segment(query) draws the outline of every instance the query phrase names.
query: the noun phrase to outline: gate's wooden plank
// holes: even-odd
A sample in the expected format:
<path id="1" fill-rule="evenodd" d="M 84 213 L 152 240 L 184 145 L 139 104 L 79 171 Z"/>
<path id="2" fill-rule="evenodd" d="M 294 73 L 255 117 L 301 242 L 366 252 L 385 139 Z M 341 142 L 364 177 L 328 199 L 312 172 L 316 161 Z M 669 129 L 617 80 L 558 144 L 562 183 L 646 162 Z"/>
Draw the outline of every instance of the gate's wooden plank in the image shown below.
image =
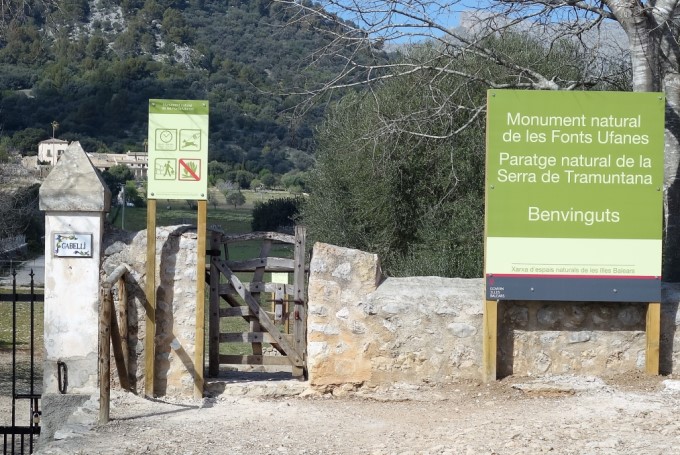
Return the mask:
<path id="1" fill-rule="evenodd" d="M 0 302 L 44 302 L 44 294 L 40 294 L 36 293 L 32 295 L 30 294 L 16 294 L 10 293 L 6 294 L 2 293 L 4 294 L 0 294 Z"/>
<path id="2" fill-rule="evenodd" d="M 304 226 L 297 225 L 295 229 L 294 262 L 294 278 L 293 327 L 294 345 L 297 352 L 302 356 L 302 363 L 294 365 L 300 368 L 293 368 L 293 375 L 297 377 L 303 376 L 306 365 L 306 329 L 307 321 L 305 297 L 305 260 L 306 262 L 305 253 L 306 231 Z"/>
<path id="3" fill-rule="evenodd" d="M 221 343 L 261 343 L 266 342 L 270 343 L 274 341 L 272 337 L 266 332 L 246 332 L 242 333 L 220 333 L 219 339 Z"/>
<path id="4" fill-rule="evenodd" d="M 262 292 L 273 293 L 277 292 L 279 287 L 283 287 L 283 293 L 290 296 L 294 296 L 294 289 L 293 285 L 273 283 L 249 282 L 243 282 L 244 287 L 251 292 Z M 229 284 L 221 284 L 218 288 L 219 295 L 221 296 L 230 294 L 237 295 L 237 294 Z"/>
<path id="5" fill-rule="evenodd" d="M 219 304 L 220 304 L 220 284 L 219 286 L 220 276 L 219 271 L 214 263 L 218 256 L 211 256 L 209 280 L 210 292 L 209 303 L 210 307 L 209 330 L 209 362 L 208 373 L 209 377 L 217 377 L 219 373 L 219 320 L 221 316 Z M 219 232 L 211 231 L 210 248 L 213 251 L 219 251 L 221 234 Z"/>
<path id="6" fill-rule="evenodd" d="M 269 343 L 273 345 L 278 344 L 277 340 L 272 335 L 267 332 L 239 332 L 237 333 L 220 333 L 219 340 L 222 343 L 251 343 L 255 342 L 264 343 Z M 293 339 L 293 335 L 282 335 L 290 344 Z"/>
<path id="7" fill-rule="evenodd" d="M 243 365 L 281 365 L 286 366 L 291 364 L 288 358 L 283 356 L 267 356 L 245 355 L 220 355 L 220 364 Z"/>
<path id="8" fill-rule="evenodd" d="M 261 247 L 259 256 L 260 262 L 255 268 L 252 280 L 254 282 L 261 282 L 264 280 L 265 268 L 269 261 L 268 255 L 271 250 L 272 242 L 271 240 L 263 240 Z M 258 319 L 250 319 L 250 332 L 258 332 L 262 329 Z M 261 342 L 253 342 L 252 347 L 253 355 L 262 355 L 263 353 Z M 251 292 L 251 295 L 257 302 L 261 304 L 260 292 Z"/>
<path id="9" fill-rule="evenodd" d="M 232 243 L 253 240 L 263 240 L 265 239 L 277 241 L 285 243 L 294 244 L 295 241 L 294 236 L 275 232 L 266 232 L 259 231 L 243 234 L 226 234 L 222 235 L 222 242 L 228 243 Z"/>
<path id="10" fill-rule="evenodd" d="M 223 308 L 219 309 L 219 317 L 256 317 L 256 315 L 251 311 L 249 307 L 245 306 L 235 306 L 237 307 Z"/>
<path id="11" fill-rule="evenodd" d="M 227 308 L 220 308 L 220 317 L 223 318 L 243 317 L 244 318 L 256 318 L 257 316 L 249 309 L 251 308 L 244 305 L 240 305 L 242 306 L 238 306 Z"/>
<path id="12" fill-rule="evenodd" d="M 243 284 L 227 266 L 225 261 L 221 260 L 217 262 L 217 266 L 222 274 L 224 274 L 247 304 L 253 313 L 255 313 L 259 319 L 260 324 L 271 334 L 276 334 L 277 341 L 290 359 L 292 364 L 300 367 L 304 366 L 303 357 L 297 349 L 290 343 L 285 340 L 271 320 L 267 315 L 265 311 L 261 311 L 258 303 L 249 292 L 247 292 Z"/>
<path id="13" fill-rule="evenodd" d="M 234 272 L 254 272 L 259 268 L 264 267 L 266 272 L 293 272 L 294 266 L 294 261 L 290 259 L 273 257 L 261 257 L 263 258 L 258 258 L 239 261 L 228 261 L 227 266 Z M 252 281 L 260 281 L 255 279 Z"/>

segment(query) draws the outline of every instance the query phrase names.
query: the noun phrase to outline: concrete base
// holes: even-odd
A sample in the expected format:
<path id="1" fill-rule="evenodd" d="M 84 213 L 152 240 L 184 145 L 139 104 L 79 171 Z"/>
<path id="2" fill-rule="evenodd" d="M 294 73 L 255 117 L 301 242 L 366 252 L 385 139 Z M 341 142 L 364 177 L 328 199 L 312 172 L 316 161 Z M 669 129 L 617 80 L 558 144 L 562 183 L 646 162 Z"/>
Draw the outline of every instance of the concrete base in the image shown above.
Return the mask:
<path id="1" fill-rule="evenodd" d="M 90 429 L 95 423 L 98 415 L 98 409 L 96 406 L 93 412 L 89 412 L 93 406 L 88 406 L 88 402 L 92 401 L 90 395 L 80 394 L 43 394 L 41 401 L 42 414 L 41 423 L 41 432 L 39 440 L 39 446 L 43 445 L 55 439 L 63 439 L 67 433 L 76 433 L 74 426 Z"/>

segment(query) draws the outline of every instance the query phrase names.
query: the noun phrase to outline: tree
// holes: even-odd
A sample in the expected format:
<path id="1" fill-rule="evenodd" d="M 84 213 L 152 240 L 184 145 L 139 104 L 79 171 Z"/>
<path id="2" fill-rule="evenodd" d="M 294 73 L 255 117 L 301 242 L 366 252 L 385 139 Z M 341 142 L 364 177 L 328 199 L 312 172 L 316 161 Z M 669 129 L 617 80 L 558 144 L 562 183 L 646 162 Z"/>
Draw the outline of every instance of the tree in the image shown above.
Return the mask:
<path id="1" fill-rule="evenodd" d="M 254 206 L 251 227 L 253 231 L 292 231 L 292 228 L 295 224 L 295 218 L 297 217 L 301 203 L 301 199 L 297 198 L 277 198 L 266 201 L 257 201 Z"/>
<path id="2" fill-rule="evenodd" d="M 108 169 L 102 172 L 102 177 L 112 194 L 112 200 L 117 200 L 118 193 L 120 192 L 122 187 L 129 181 L 134 180 L 134 174 L 128 166 L 120 164 L 122 165 L 115 165 Z"/>
<path id="3" fill-rule="evenodd" d="M 0 196 L 0 239 L 6 238 L 22 234 L 26 234 L 28 239 L 34 241 L 39 241 L 40 237 L 43 233 L 44 220 L 38 206 L 38 195 L 39 185 L 35 185 L 28 187 L 23 187 L 11 192 L 4 192 Z"/>
<path id="4" fill-rule="evenodd" d="M 125 204 L 132 203 L 136 207 L 145 207 L 145 202 L 137 187 L 135 180 L 130 180 L 125 183 L 124 187 L 125 191 Z"/>
<path id="5" fill-rule="evenodd" d="M 441 79 L 431 85 L 421 84 L 419 77 L 413 75 L 400 80 L 389 81 L 371 93 L 349 95 L 329 111 L 326 123 L 319 129 L 318 141 L 317 166 L 310 174 L 310 194 L 303 204 L 302 217 L 313 239 L 374 252 L 380 255 L 384 272 L 390 276 L 427 275 L 470 277 L 480 276 L 483 253 L 482 231 L 478 228 L 483 224 L 483 144 L 482 123 L 479 117 L 469 125 L 467 117 L 456 113 L 452 107 L 441 113 L 442 123 L 425 125 L 415 112 L 425 112 L 438 106 L 437 93 L 448 96 L 460 81 L 455 78 Z M 440 139 L 466 123 L 468 127 L 451 139 Z M 385 121 L 389 119 L 401 119 L 398 128 L 385 128 Z M 418 128 L 428 136 L 421 136 L 404 133 Z M 483 97 L 484 91 L 480 85 L 476 91 L 476 97 Z M 422 48 L 421 53 L 429 54 L 432 50 Z"/>
<path id="6" fill-rule="evenodd" d="M 331 57 L 346 62 L 343 70 L 322 82 L 300 91 L 314 100 L 333 89 L 369 86 L 402 76 L 434 71 L 441 75 L 455 74 L 491 88 L 567 90 L 601 87 L 603 83 L 623 89 L 630 87 L 635 91 L 663 91 L 666 95 L 666 158 L 664 192 L 666 203 L 666 226 L 664 244 L 664 279 L 672 281 L 680 281 L 680 184 L 677 180 L 680 164 L 680 49 L 677 38 L 680 34 L 680 3 L 674 0 L 578 0 L 491 0 L 482 4 L 477 10 L 458 0 L 432 3 L 424 0 L 323 0 L 318 3 L 276 0 L 297 12 L 296 21 L 306 23 L 322 20 L 335 24 L 329 32 L 334 42 L 319 52 L 318 60 Z M 501 36 L 509 30 L 540 37 L 549 49 L 555 41 L 566 40 L 578 46 L 585 65 L 575 76 L 567 77 L 560 74 L 550 77 L 532 62 L 494 50 L 486 45 L 487 38 Z M 414 62 L 358 63 L 356 55 L 374 55 L 379 48 L 402 45 L 408 42 L 431 42 L 443 58 Z M 451 63 L 471 60 L 486 60 L 494 70 L 475 73 L 452 67 Z M 477 101 L 460 103 L 459 110 L 471 117 L 483 114 L 484 106 Z M 462 9 L 463 27 L 452 27 L 447 21 Z M 628 64 L 621 64 L 621 58 L 628 59 Z M 508 74 L 514 74 L 513 80 L 506 79 Z"/>
<path id="7" fill-rule="evenodd" d="M 227 204 L 233 205 L 235 209 L 236 208 L 245 204 L 246 199 L 242 192 L 240 190 L 236 191 L 230 192 L 226 195 L 226 200 Z"/>

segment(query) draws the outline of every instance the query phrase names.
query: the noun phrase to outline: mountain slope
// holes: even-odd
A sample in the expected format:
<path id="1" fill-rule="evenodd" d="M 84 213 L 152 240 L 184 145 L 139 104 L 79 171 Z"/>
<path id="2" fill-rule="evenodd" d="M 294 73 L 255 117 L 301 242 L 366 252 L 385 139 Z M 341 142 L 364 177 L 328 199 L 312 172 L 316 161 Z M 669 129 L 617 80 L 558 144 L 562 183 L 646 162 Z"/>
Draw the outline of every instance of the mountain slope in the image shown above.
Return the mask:
<path id="1" fill-rule="evenodd" d="M 58 121 L 57 136 L 80 140 L 87 150 L 116 151 L 143 150 L 147 118 L 148 98 L 207 99 L 211 102 L 210 158 L 226 163 L 218 172 L 283 173 L 296 169 L 303 170 L 313 161 L 308 156 L 313 152 L 312 129 L 321 116 L 321 110 L 311 111 L 303 121 L 291 121 L 290 110 L 302 99 L 282 94 L 294 87 L 305 87 L 308 78 L 319 80 L 336 69 L 340 62 L 327 61 L 321 70 L 306 70 L 310 56 L 329 40 L 323 24 L 301 23 L 290 25 L 287 11 L 264 0 L 242 1 L 174 0 L 68 0 L 57 2 L 60 7 L 40 8 L 43 3 L 33 0 L 30 16 L 16 17 L 9 21 L 0 38 L 0 130 L 5 139 L 0 145 L 19 147 L 24 154 L 34 154 L 26 135 L 36 140 L 51 133 L 51 122 Z"/>

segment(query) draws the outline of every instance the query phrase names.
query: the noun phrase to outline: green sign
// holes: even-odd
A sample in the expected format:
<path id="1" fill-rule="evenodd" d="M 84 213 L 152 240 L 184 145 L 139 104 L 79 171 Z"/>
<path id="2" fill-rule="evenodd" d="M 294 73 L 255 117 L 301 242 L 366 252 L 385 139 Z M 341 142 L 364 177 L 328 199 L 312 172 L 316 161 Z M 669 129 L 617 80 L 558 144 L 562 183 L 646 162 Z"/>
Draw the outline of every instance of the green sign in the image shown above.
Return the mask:
<path id="1" fill-rule="evenodd" d="M 174 199 L 207 200 L 207 179 L 209 106 L 208 101 L 198 100 L 167 100 L 151 99 L 149 103 L 149 123 L 148 144 L 149 150 L 148 199 Z"/>
<path id="2" fill-rule="evenodd" d="M 489 298 L 527 299 L 536 293 L 537 280 L 551 278 L 553 284 L 558 277 L 587 291 L 579 300 L 625 300 L 619 288 L 611 286 L 610 279 L 646 280 L 659 281 L 661 270 L 661 249 L 663 186 L 664 114 L 665 98 L 661 93 L 522 91 L 490 90 L 488 94 L 486 186 L 486 273 L 494 282 L 486 287 Z M 523 280 L 527 288 L 519 293 L 497 283 L 512 278 Z M 617 299 L 605 299 L 595 290 L 597 283 L 605 283 Z M 589 278 L 606 280 L 593 283 Z"/>

